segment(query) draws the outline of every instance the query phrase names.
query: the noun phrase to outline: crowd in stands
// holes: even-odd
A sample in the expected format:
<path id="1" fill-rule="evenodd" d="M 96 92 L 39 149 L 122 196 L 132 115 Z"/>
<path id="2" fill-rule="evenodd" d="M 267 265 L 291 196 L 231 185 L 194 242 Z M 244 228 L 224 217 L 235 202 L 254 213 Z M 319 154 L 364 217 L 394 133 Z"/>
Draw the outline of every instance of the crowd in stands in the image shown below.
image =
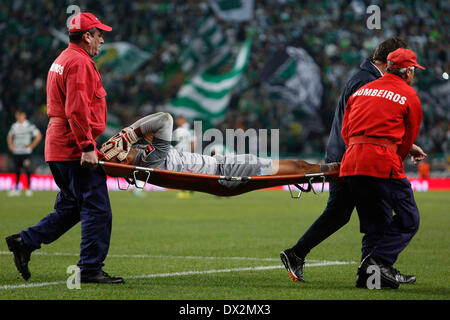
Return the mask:
<path id="1" fill-rule="evenodd" d="M 280 128 L 280 153 L 285 154 L 323 154 L 337 101 L 347 80 L 365 58 L 371 56 L 377 44 L 388 37 L 398 36 L 406 40 L 411 49 L 417 53 L 419 63 L 428 69 L 417 72 L 415 86 L 422 103 L 424 121 L 418 142 L 428 154 L 442 156 L 447 164 L 450 153 L 450 136 L 449 83 L 445 77 L 446 72 L 450 73 L 450 4 L 447 0 L 429 1 L 408 0 L 402 1 L 324 0 L 320 1 L 275 0 L 256 0 L 254 4 L 254 15 L 251 21 L 241 24 L 218 20 L 226 34 L 234 41 L 242 40 L 243 29 L 254 30 L 250 60 L 243 81 L 245 85 L 231 100 L 227 116 L 218 128 Z M 133 74 L 119 79 L 107 68 L 101 70 L 102 79 L 108 94 L 107 101 L 110 112 L 115 113 L 124 125 L 148 113 L 163 110 L 166 102 L 175 96 L 180 85 L 187 75 L 180 75 L 179 55 L 188 45 L 201 20 L 212 12 L 207 1 L 186 0 L 161 1 L 133 1 L 81 0 L 76 3 L 82 10 L 94 13 L 105 23 L 113 27 L 113 31 L 105 36 L 105 42 L 126 41 L 151 54 L 151 59 Z M 67 45 L 55 30 L 64 33 L 66 20 L 69 16 L 66 10 L 73 1 L 47 1 L 5 0 L 0 7 L 0 38 L 2 45 L 0 56 L 0 137 L 5 141 L 7 131 L 13 120 L 15 108 L 26 109 L 30 119 L 44 132 L 47 124 L 45 86 L 48 69 L 55 58 Z M 302 38 L 320 67 L 323 86 L 323 102 L 320 115 L 324 128 L 323 135 L 310 136 L 302 127 L 302 123 L 284 103 L 268 99 L 262 91 L 260 75 L 270 56 L 291 40 L 298 37 Z M 365 10 L 372 3 L 381 8 L 381 29 L 369 29 L 366 24 L 369 15 Z M 7 149 L 2 147 L 0 153 L 5 153 Z"/>

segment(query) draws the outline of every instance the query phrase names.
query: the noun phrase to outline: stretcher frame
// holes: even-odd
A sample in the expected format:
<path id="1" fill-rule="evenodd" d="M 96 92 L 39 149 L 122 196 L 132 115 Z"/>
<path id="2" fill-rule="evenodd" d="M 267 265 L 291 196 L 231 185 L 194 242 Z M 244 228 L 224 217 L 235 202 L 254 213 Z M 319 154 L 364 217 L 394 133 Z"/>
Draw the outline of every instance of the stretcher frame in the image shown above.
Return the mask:
<path id="1" fill-rule="evenodd" d="M 203 192 L 219 196 L 234 196 L 256 190 L 279 186 L 287 185 L 292 199 L 299 199 L 303 192 L 311 192 L 318 194 L 323 192 L 325 183 L 339 179 L 339 169 L 328 172 L 282 175 L 250 176 L 227 176 L 182 172 L 153 168 L 142 167 L 138 166 L 111 162 L 99 161 L 105 172 L 109 176 L 117 179 L 118 186 L 120 190 L 127 190 L 132 185 L 139 189 L 144 189 L 148 183 L 162 187 L 173 189 L 185 190 Z M 220 181 L 236 182 L 236 186 L 230 187 L 220 184 Z M 128 184 L 124 189 L 120 184 L 119 178 L 124 178 Z M 321 184 L 321 188 L 316 189 L 313 185 L 317 183 Z M 291 186 L 291 185 L 298 189 L 297 195 Z M 142 181 L 144 184 L 138 184 L 137 181 Z M 306 183 L 306 187 L 302 186 Z"/>

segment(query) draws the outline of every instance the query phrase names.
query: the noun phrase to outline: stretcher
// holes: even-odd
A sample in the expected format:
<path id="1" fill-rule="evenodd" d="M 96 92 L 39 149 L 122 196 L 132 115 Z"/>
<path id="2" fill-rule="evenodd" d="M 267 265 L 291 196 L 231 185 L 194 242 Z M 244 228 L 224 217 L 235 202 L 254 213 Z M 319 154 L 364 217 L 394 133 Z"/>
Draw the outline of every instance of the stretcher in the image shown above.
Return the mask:
<path id="1" fill-rule="evenodd" d="M 327 172 L 286 175 L 244 176 L 226 176 L 173 171 L 155 168 L 150 168 L 110 162 L 99 161 L 106 174 L 111 177 L 117 178 L 118 187 L 122 190 L 126 190 L 132 185 L 139 189 L 143 189 L 147 183 L 166 188 L 202 192 L 225 197 L 238 195 L 255 190 L 268 188 L 278 186 L 288 185 L 291 197 L 294 198 L 299 198 L 303 192 L 308 192 L 312 191 L 316 194 L 323 192 L 325 183 L 339 179 L 339 170 Z M 124 178 L 128 184 L 125 188 L 120 183 L 119 178 Z M 223 183 L 224 181 L 233 182 L 231 187 Z M 322 187 L 316 188 L 313 184 L 318 184 Z M 297 190 L 293 189 L 293 185 Z"/>

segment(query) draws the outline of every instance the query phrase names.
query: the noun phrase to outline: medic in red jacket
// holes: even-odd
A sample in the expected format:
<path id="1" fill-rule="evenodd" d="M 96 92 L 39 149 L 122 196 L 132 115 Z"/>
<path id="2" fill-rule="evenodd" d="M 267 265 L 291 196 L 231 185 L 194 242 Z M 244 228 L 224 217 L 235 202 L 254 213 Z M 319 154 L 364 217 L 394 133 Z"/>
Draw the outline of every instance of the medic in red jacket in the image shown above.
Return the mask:
<path id="1" fill-rule="evenodd" d="M 51 66 L 47 77 L 47 113 L 50 119 L 46 134 L 45 161 L 72 161 L 80 159 L 82 150 L 94 150 L 97 137 L 105 131 L 107 118 L 106 92 L 102 85 L 101 77 L 90 55 L 82 48 L 76 44 L 70 43 L 68 48 L 64 50 Z M 90 14 L 84 14 L 92 19 L 92 25 L 108 31 L 112 29 L 100 23 L 97 19 L 91 18 Z"/>
<path id="2" fill-rule="evenodd" d="M 388 72 L 382 77 L 362 87 L 349 98 L 346 108 L 341 132 L 345 143 L 348 147 L 341 162 L 340 176 L 348 176 L 361 175 L 384 178 L 402 179 L 406 177 L 403 166 L 403 162 L 408 155 L 419 132 L 422 119 L 422 111 L 419 99 L 416 92 L 411 86 L 413 78 L 405 80 L 399 76 L 389 72 L 389 66 L 393 70 L 402 70 L 403 66 L 395 63 L 397 57 L 391 53 L 387 60 L 392 60 L 388 67 Z M 417 64 L 414 53 L 409 50 L 399 49 L 402 55 L 412 53 L 415 61 L 407 63 L 408 68 L 424 68 Z M 406 61 L 403 55 L 398 61 Z"/>

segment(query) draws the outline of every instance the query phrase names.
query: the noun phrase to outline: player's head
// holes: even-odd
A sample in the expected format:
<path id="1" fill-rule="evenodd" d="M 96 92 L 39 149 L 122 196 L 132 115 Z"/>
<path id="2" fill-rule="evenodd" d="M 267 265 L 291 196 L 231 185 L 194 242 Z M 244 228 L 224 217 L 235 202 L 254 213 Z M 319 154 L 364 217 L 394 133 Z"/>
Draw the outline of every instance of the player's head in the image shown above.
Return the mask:
<path id="1" fill-rule="evenodd" d="M 177 117 L 176 115 L 175 122 L 176 126 L 179 127 L 183 125 L 187 122 L 186 118 L 182 115 L 178 115 Z"/>
<path id="2" fill-rule="evenodd" d="M 372 60 L 377 63 L 377 65 L 381 66 L 382 70 L 381 70 L 384 74 L 387 63 L 387 58 L 390 53 L 400 48 L 407 48 L 407 45 L 405 41 L 398 37 L 392 37 L 380 43 L 375 50 L 373 55 Z"/>
<path id="3" fill-rule="evenodd" d="M 26 120 L 27 115 L 26 115 L 25 111 L 24 111 L 21 109 L 17 109 L 15 113 L 15 117 L 17 122 L 22 123 Z"/>
<path id="4" fill-rule="evenodd" d="M 387 61 L 387 72 L 394 74 L 402 78 L 411 86 L 414 78 L 414 72 L 416 68 L 425 69 L 425 68 L 417 63 L 417 59 L 415 54 L 412 50 L 400 48 L 388 54 Z"/>
<path id="5" fill-rule="evenodd" d="M 68 26 L 69 36 L 69 41 L 76 44 L 80 46 L 92 57 L 98 55 L 101 45 L 104 43 L 103 34 L 104 31 L 111 31 L 112 28 L 100 22 L 100 20 L 90 13 L 85 12 L 81 12 L 72 18 Z"/>

